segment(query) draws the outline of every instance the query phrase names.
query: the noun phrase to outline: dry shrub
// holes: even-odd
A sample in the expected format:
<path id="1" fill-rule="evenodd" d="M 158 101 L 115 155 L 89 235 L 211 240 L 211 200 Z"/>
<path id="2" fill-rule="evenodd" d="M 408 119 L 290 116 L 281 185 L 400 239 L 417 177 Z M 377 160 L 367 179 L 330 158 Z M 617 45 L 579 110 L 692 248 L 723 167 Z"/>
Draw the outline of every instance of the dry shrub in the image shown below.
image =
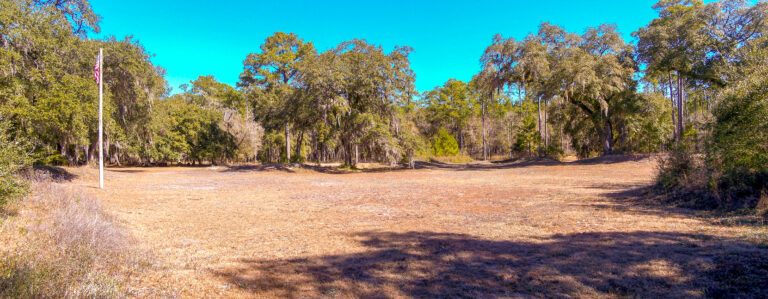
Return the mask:
<path id="1" fill-rule="evenodd" d="M 118 297 L 127 294 L 121 282 L 138 270 L 146 263 L 145 256 L 132 247 L 129 234 L 116 220 L 113 216 L 105 212 L 97 200 L 83 193 L 74 192 L 46 178 L 45 174 L 36 173 L 32 178 L 32 195 L 27 197 L 24 203 L 25 213 L 21 216 L 30 218 L 23 222 L 28 224 L 19 226 L 19 231 L 23 233 L 19 245 L 8 254 L 0 254 L 0 298 L 9 297 Z"/>
<path id="2" fill-rule="evenodd" d="M 63 249 L 70 250 L 81 250 L 92 251 L 94 256 L 109 256 L 120 253 L 126 249 L 128 236 L 126 232 L 116 221 L 112 215 L 105 213 L 98 200 L 81 193 L 68 191 L 61 187 L 53 184 L 42 184 L 47 185 L 44 189 L 47 196 L 35 196 L 38 203 L 49 205 L 51 212 L 50 221 L 41 222 L 36 229 L 43 234 L 48 235 L 56 245 Z M 39 202 L 42 198 L 45 202 Z"/>
<path id="3" fill-rule="evenodd" d="M 709 180 L 708 173 L 702 158 L 684 149 L 673 149 L 666 155 L 661 155 L 659 159 L 658 168 L 658 172 L 656 180 L 658 190 L 666 194 L 668 200 L 673 202 L 683 207 L 702 209 L 715 209 L 719 208 L 718 202 L 716 197 L 709 187 Z"/>
<path id="4" fill-rule="evenodd" d="M 763 190 L 763 192 L 762 192 L 759 200 L 756 207 L 756 210 L 758 214 L 768 218 L 768 190 Z"/>

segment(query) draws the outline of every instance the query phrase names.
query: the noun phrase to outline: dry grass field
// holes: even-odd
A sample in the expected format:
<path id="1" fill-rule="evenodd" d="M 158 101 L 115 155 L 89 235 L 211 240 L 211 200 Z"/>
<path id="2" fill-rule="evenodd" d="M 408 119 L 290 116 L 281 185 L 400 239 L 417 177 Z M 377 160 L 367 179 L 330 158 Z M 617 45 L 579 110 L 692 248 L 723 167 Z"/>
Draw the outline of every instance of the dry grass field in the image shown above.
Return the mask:
<path id="1" fill-rule="evenodd" d="M 480 163 L 462 165 L 423 163 L 415 170 L 372 169 L 347 173 L 333 168 L 292 168 L 268 166 L 177 168 L 110 168 L 106 173 L 106 191 L 97 190 L 93 170 L 72 169 L 77 177 L 65 185 L 94 195 L 156 260 L 151 268 L 131 280 L 135 297 L 175 295 L 181 297 L 333 297 L 340 298 L 461 297 L 484 298 L 573 297 L 682 297 L 743 295 L 759 297 L 767 295 L 768 257 L 765 226 L 726 218 L 718 218 L 648 203 L 646 188 L 653 180 L 656 165 L 651 159 L 612 158 L 568 163 L 536 162 Z"/>

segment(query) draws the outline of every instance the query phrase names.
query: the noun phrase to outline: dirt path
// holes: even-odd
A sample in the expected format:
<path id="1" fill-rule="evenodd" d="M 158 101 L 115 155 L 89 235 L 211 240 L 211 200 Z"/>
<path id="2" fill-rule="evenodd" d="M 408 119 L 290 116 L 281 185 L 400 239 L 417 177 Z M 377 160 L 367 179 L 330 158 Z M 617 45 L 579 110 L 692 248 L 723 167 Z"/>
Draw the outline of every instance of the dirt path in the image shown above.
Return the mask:
<path id="1" fill-rule="evenodd" d="M 310 170 L 272 170 L 261 168 L 134 168 L 112 169 L 106 173 L 107 191 L 93 190 L 93 179 L 81 177 L 72 183 L 97 195 L 158 258 L 158 266 L 135 283 L 162 288 L 183 297 L 439 297 L 461 294 L 471 297 L 575 296 L 580 297 L 612 296 L 675 297 L 714 295 L 731 285 L 718 269 L 727 268 L 739 258 L 767 259 L 766 250 L 743 240 L 756 228 L 717 225 L 684 211 L 665 211 L 633 204 L 652 179 L 655 165 L 647 159 L 639 161 L 596 161 L 592 163 L 493 164 L 458 167 L 435 165 L 416 170 L 342 174 L 320 173 Z"/>

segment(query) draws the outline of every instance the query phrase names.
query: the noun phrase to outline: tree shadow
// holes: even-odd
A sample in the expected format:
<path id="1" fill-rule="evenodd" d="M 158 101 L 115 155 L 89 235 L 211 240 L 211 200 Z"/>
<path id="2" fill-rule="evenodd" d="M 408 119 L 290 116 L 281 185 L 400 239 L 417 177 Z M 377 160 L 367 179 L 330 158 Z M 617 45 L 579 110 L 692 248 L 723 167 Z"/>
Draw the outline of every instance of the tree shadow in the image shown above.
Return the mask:
<path id="1" fill-rule="evenodd" d="M 321 173 L 332 174 L 375 173 L 392 172 L 429 169 L 438 170 L 471 171 L 482 171 L 521 168 L 536 166 L 581 165 L 610 164 L 632 161 L 640 161 L 650 158 L 646 155 L 613 155 L 568 162 L 561 162 L 553 159 L 545 158 L 526 159 L 520 158 L 509 159 L 501 161 L 484 161 L 465 163 L 448 163 L 436 161 L 416 161 L 413 169 L 406 164 L 399 164 L 394 167 L 385 167 L 358 169 L 354 170 L 332 166 L 320 166 L 309 164 L 262 164 L 250 165 L 228 166 L 225 172 L 271 171 L 280 171 L 294 173 L 296 169 L 305 169 Z"/>
<path id="2" fill-rule="evenodd" d="M 435 161 L 421 162 L 423 161 L 416 162 L 416 169 L 440 169 L 445 170 L 468 171 L 497 170 L 529 167 L 534 166 L 546 166 L 565 165 L 565 163 L 550 159 L 541 158 L 539 159 L 512 159 L 501 161 L 466 163 L 447 163 Z"/>
<path id="3" fill-rule="evenodd" d="M 639 162 L 645 160 L 650 159 L 651 155 L 635 154 L 617 154 L 613 155 L 607 155 L 584 159 L 574 161 L 569 163 L 583 165 L 610 164 L 629 162 Z"/>
<path id="4" fill-rule="evenodd" d="M 35 181 L 51 180 L 57 182 L 62 182 L 66 181 L 69 182 L 75 180 L 78 176 L 69 172 L 65 168 L 54 166 L 33 166 L 30 170 L 23 174 L 26 178 Z"/>
<path id="5" fill-rule="evenodd" d="M 717 210 L 699 209 L 692 208 L 668 201 L 664 195 L 653 185 L 602 184 L 593 186 L 591 188 L 603 190 L 600 195 L 610 200 L 613 204 L 597 203 L 588 204 L 589 206 L 652 215 L 664 216 L 675 215 L 696 218 L 714 225 L 731 226 L 752 226 L 757 227 L 768 226 L 768 219 L 758 215 L 740 215 Z"/>
<path id="6" fill-rule="evenodd" d="M 238 287 L 255 294 L 268 294 L 281 297 L 315 297 L 322 295 L 349 297 L 487 298 L 514 297 L 694 297 L 701 296 L 724 297 L 768 297 L 768 285 L 764 283 L 768 273 L 768 250 L 736 239 L 719 239 L 710 235 L 639 231 L 633 232 L 588 233 L 553 236 L 539 240 L 513 241 L 488 240 L 463 234 L 424 232 L 367 232 L 354 235 L 366 250 L 358 253 L 287 259 L 243 259 L 238 267 L 213 272 Z"/>
<path id="7" fill-rule="evenodd" d="M 320 166 L 308 164 L 258 164 L 256 165 L 250 165 L 228 166 L 223 172 L 239 172 L 262 171 L 280 171 L 290 173 L 296 173 L 297 168 L 298 169 L 308 170 L 320 173 L 329 174 L 342 174 L 365 173 L 377 173 L 401 171 L 411 170 L 404 165 L 399 165 L 395 167 L 382 167 L 376 168 L 354 169 L 344 168 L 333 166 Z"/>
<path id="8" fill-rule="evenodd" d="M 112 167 L 108 169 L 104 169 L 107 171 L 121 173 L 142 173 L 147 172 L 147 170 L 139 169 L 121 169 Z"/>
<path id="9" fill-rule="evenodd" d="M 258 164 L 254 165 L 248 165 L 228 166 L 223 172 L 247 172 L 260 171 L 258 172 L 265 171 L 279 171 L 291 173 L 295 172 L 290 165 L 286 164 Z"/>

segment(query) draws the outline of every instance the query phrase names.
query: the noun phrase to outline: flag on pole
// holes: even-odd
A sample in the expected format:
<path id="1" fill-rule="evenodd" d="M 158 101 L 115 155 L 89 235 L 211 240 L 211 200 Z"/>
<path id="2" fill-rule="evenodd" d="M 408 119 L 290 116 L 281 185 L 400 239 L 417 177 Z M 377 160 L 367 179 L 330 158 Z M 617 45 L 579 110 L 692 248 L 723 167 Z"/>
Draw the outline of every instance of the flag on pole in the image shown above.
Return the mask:
<path id="1" fill-rule="evenodd" d="M 100 57 L 97 57 L 97 59 L 94 68 L 94 78 L 98 84 L 100 82 L 101 74 L 100 63 Z"/>

